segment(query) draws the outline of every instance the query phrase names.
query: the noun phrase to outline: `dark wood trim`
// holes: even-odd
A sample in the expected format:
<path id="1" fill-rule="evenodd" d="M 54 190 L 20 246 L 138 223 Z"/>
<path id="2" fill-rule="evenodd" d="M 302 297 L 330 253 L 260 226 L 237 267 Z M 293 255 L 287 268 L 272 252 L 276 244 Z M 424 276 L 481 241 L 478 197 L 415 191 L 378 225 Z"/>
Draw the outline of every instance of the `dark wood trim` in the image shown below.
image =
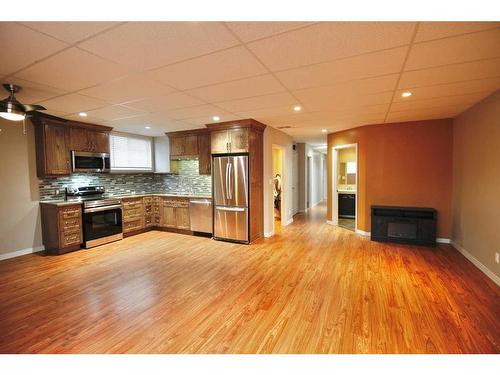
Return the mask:
<path id="1" fill-rule="evenodd" d="M 51 124 L 55 123 L 67 125 L 69 127 L 75 127 L 84 128 L 92 130 L 109 132 L 112 131 L 113 127 L 89 123 L 73 120 L 65 119 L 55 116 L 47 114 L 42 113 L 38 113 L 32 116 L 33 123 L 37 125 L 43 123 L 47 123 Z"/>
<path id="2" fill-rule="evenodd" d="M 158 228 L 151 226 L 150 227 L 146 227 L 136 230 L 125 233 L 123 233 L 123 238 L 124 238 L 140 234 L 151 231 L 151 230 L 155 230 Z"/>
<path id="3" fill-rule="evenodd" d="M 206 127 L 211 130 L 217 130 L 232 129 L 240 127 L 243 128 L 251 128 L 257 131 L 263 132 L 266 127 L 266 125 L 256 120 L 252 119 L 245 119 L 241 120 L 237 120 L 224 122 L 206 124 Z"/>
<path id="4" fill-rule="evenodd" d="M 189 135 L 206 134 L 210 130 L 206 128 L 198 128 L 200 129 L 195 129 L 179 131 L 169 132 L 165 132 L 165 136 L 166 135 L 170 137 L 181 136 Z"/>
<path id="5" fill-rule="evenodd" d="M 51 255 L 60 255 L 75 251 L 81 249 L 81 245 L 72 245 L 67 247 L 58 249 L 46 249 L 45 252 L 46 254 Z"/>
<path id="6" fill-rule="evenodd" d="M 171 227 L 154 227 L 154 230 L 168 232 L 176 233 L 181 234 L 192 235 L 195 233 L 189 230 L 173 228 Z"/>

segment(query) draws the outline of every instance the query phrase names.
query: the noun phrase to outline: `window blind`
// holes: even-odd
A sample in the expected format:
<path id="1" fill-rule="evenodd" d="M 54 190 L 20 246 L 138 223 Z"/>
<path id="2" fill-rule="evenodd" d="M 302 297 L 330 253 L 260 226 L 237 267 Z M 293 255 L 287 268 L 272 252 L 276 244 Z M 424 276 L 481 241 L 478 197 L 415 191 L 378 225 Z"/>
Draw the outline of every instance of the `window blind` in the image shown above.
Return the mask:
<path id="1" fill-rule="evenodd" d="M 119 134 L 110 134 L 110 152 L 111 170 L 126 171 L 153 171 L 152 160 L 152 140 L 147 138 L 137 137 Z"/>

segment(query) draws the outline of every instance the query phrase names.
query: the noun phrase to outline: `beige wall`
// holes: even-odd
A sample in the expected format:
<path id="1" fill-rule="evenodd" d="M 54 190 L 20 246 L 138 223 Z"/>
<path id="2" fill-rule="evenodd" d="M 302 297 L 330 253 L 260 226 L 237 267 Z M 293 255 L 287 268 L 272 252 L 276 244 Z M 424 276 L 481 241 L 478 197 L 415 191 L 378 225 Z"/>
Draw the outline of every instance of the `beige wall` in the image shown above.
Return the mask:
<path id="1" fill-rule="evenodd" d="M 23 135 L 21 123 L 11 122 L 0 118 L 0 244 L 0 255 L 16 251 L 34 249 L 39 251 L 42 245 L 40 216 L 38 198 L 38 181 L 36 174 L 34 136 L 32 124 L 27 124 L 27 135 Z"/>
<path id="2" fill-rule="evenodd" d="M 452 242 L 469 253 L 498 277 L 500 277 L 500 265 L 495 262 L 495 252 L 500 252 L 500 90 L 454 119 L 453 178 Z"/>
<path id="3" fill-rule="evenodd" d="M 284 168 L 282 178 L 282 226 L 292 220 L 292 214 L 293 198 L 292 193 L 293 145 L 293 139 L 288 135 L 278 130 L 268 126 L 265 130 L 264 135 L 264 231 L 265 235 L 269 235 L 273 233 L 274 227 L 274 206 L 273 183 L 273 146 L 280 146 L 283 150 L 283 162 Z"/>

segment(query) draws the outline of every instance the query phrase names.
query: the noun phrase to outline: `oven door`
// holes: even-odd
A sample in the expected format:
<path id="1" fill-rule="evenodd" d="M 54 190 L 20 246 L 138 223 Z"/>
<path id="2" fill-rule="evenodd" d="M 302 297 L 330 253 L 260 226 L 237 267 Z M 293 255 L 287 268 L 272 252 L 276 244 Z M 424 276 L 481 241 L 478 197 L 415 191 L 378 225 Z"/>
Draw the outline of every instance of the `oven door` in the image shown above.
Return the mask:
<path id="1" fill-rule="evenodd" d="M 96 153 L 88 152 L 72 151 L 72 172 L 109 172 L 109 164 L 110 162 L 109 153 Z"/>
<path id="2" fill-rule="evenodd" d="M 87 248 L 97 241 L 94 240 L 110 237 L 114 237 L 118 238 L 122 233 L 122 214 L 121 205 L 112 205 L 114 206 L 109 206 L 84 209 L 83 220 L 83 225 L 84 239 Z"/>

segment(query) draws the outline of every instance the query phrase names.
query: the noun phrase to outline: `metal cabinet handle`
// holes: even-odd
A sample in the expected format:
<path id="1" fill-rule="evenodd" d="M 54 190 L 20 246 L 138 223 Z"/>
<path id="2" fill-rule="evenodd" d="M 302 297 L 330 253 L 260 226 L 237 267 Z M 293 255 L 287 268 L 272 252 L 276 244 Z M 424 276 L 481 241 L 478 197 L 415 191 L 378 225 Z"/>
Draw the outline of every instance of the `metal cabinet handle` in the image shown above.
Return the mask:
<path id="1" fill-rule="evenodd" d="M 245 208 L 237 207 L 216 207 L 216 210 L 222 211 L 239 212 L 244 212 L 245 210 Z"/>

